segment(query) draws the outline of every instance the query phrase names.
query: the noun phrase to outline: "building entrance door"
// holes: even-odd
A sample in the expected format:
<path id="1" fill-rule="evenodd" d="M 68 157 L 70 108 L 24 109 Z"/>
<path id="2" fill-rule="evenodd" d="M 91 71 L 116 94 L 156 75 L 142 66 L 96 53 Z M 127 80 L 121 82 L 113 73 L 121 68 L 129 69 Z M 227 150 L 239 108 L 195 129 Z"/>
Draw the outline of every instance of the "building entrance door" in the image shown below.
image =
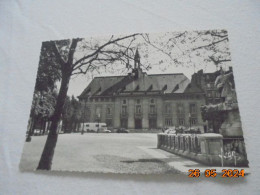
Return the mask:
<path id="1" fill-rule="evenodd" d="M 135 119 L 135 129 L 142 129 L 142 119 Z"/>
<path id="2" fill-rule="evenodd" d="M 156 129 L 157 127 L 157 122 L 156 124 L 157 120 L 156 118 L 150 118 L 149 121 L 149 128 L 152 129 Z"/>
<path id="3" fill-rule="evenodd" d="M 128 120 L 126 119 L 121 119 L 121 128 L 127 128 L 128 124 Z"/>

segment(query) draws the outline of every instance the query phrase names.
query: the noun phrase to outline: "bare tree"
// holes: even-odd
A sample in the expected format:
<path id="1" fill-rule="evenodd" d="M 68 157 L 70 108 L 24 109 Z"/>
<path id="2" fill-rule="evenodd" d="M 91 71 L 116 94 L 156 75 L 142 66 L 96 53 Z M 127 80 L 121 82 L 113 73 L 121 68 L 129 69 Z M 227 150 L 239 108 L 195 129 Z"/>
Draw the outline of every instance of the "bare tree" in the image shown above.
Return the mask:
<path id="1" fill-rule="evenodd" d="M 66 98 L 70 80 L 72 75 L 82 74 L 86 74 L 87 72 L 95 70 L 98 71 L 99 67 L 105 67 L 117 61 L 120 61 L 126 63 L 129 58 L 133 58 L 133 51 L 132 44 L 138 34 L 133 34 L 126 36 L 120 36 L 116 37 L 112 36 L 106 41 L 102 43 L 98 41 L 87 41 L 83 39 L 78 38 L 70 40 L 54 41 L 47 42 L 52 51 L 53 56 L 52 54 L 51 58 L 55 58 L 56 64 L 56 68 L 60 70 L 61 74 L 61 84 L 58 95 L 51 124 L 50 129 L 37 169 L 46 170 L 50 170 L 55 149 L 58 137 L 57 127 L 59 122 L 61 118 L 61 115 Z M 84 51 L 82 56 L 80 51 Z M 120 43 L 124 40 L 124 44 Z M 47 61 L 51 59 L 46 58 Z"/>
<path id="2" fill-rule="evenodd" d="M 70 80 L 73 75 L 86 74 L 94 71 L 99 72 L 100 68 L 105 68 L 109 66 L 111 71 L 116 68 L 116 64 L 120 63 L 124 64 L 123 68 L 130 67 L 130 61 L 134 59 L 134 52 L 138 42 L 142 43 L 142 50 L 145 50 L 144 61 L 141 65 L 148 71 L 151 67 L 151 63 L 147 62 L 149 58 L 149 48 L 154 48 L 156 52 L 160 52 L 168 57 L 168 64 L 172 64 L 175 66 L 186 66 L 190 65 L 194 66 L 193 61 L 194 58 L 201 58 L 206 62 L 212 62 L 217 66 L 223 63 L 231 60 L 228 45 L 227 31 L 223 30 L 217 30 L 213 31 L 198 31 L 192 32 L 170 33 L 161 34 L 155 38 L 147 34 L 134 34 L 126 36 L 122 36 L 103 38 L 96 40 L 92 38 L 86 40 L 78 38 L 70 40 L 54 41 L 47 42 L 48 47 L 51 52 L 46 58 L 46 63 L 53 62 L 55 68 L 60 75 L 61 80 L 61 84 L 56 103 L 50 129 L 39 164 L 37 169 L 41 169 L 50 170 L 56 144 L 58 137 L 57 127 L 60 120 L 62 111 L 66 98 Z M 162 59 L 158 58 L 158 65 L 165 64 Z"/>
<path id="3" fill-rule="evenodd" d="M 164 63 L 163 69 L 165 64 L 178 66 L 193 67 L 194 65 L 194 61 L 195 57 L 197 61 L 200 58 L 206 67 L 208 63 L 212 63 L 217 67 L 231 61 L 229 46 L 228 32 L 225 30 L 208 30 L 204 31 L 196 31 L 172 32 L 156 35 L 158 36 L 151 36 L 151 34 L 143 34 L 141 35 L 146 44 L 147 44 L 154 48 L 154 50 L 163 54 L 168 58 L 158 59 L 157 64 L 162 66 Z"/>

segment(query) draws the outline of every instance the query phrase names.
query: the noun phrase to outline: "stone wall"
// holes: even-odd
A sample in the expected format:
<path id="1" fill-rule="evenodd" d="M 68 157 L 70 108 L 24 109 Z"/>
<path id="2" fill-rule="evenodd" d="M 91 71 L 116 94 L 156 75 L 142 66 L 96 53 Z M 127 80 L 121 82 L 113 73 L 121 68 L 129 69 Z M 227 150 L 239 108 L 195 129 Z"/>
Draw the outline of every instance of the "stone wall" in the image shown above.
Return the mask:
<path id="1" fill-rule="evenodd" d="M 234 155 L 229 157 L 224 155 L 223 148 L 223 136 L 219 134 L 212 133 L 198 134 L 174 134 L 158 133 L 157 148 L 188 158 L 210 166 L 248 166 L 248 161 L 244 158 L 240 158 L 239 155 L 234 154 Z"/>

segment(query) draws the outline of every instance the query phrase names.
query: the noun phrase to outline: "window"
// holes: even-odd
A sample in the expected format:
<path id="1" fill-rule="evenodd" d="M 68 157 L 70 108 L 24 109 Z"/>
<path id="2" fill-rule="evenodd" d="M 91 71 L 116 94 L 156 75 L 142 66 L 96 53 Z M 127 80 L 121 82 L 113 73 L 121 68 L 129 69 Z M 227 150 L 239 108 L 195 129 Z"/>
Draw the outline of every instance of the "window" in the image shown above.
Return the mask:
<path id="1" fill-rule="evenodd" d="M 185 125 L 185 121 L 184 118 L 179 118 L 178 121 L 179 126 L 184 126 Z"/>
<path id="2" fill-rule="evenodd" d="M 109 107 L 107 107 L 107 114 L 110 115 L 111 113 L 111 108 Z"/>
<path id="3" fill-rule="evenodd" d="M 99 124 L 97 124 L 94 126 L 99 127 Z"/>
<path id="4" fill-rule="evenodd" d="M 170 114 L 171 112 L 171 104 L 167 103 L 169 104 L 165 104 L 165 109 L 164 109 L 166 114 Z"/>
<path id="5" fill-rule="evenodd" d="M 180 114 L 184 114 L 184 108 L 183 104 L 177 104 L 177 113 Z"/>
<path id="6" fill-rule="evenodd" d="M 191 118 L 191 125 L 196 125 L 197 123 L 197 119 L 195 118 Z"/>
<path id="7" fill-rule="evenodd" d="M 154 104 L 154 99 L 151 99 L 151 104 Z"/>
<path id="8" fill-rule="evenodd" d="M 141 112 L 141 105 L 136 105 L 136 113 L 140 114 Z"/>
<path id="9" fill-rule="evenodd" d="M 89 127 L 89 124 L 86 124 L 86 127 Z"/>
<path id="10" fill-rule="evenodd" d="M 96 107 L 96 115 L 98 116 L 99 115 L 100 116 L 101 111 L 101 107 Z"/>
<path id="11" fill-rule="evenodd" d="M 165 126 L 172 126 L 173 125 L 172 120 L 171 118 L 166 118 L 165 121 Z"/>
<path id="12" fill-rule="evenodd" d="M 150 105 L 150 113 L 152 114 L 156 113 L 155 106 L 156 105 Z"/>
<path id="13" fill-rule="evenodd" d="M 196 104 L 192 103 L 191 105 L 190 103 L 190 112 L 191 114 L 195 114 L 196 112 Z"/>
<path id="14" fill-rule="evenodd" d="M 82 113 L 84 118 L 85 118 L 86 121 L 90 121 L 91 111 L 90 107 L 88 105 L 83 112 L 84 113 Z"/>
<path id="15" fill-rule="evenodd" d="M 138 104 L 140 104 L 140 99 L 137 99 L 136 102 Z"/>
<path id="16" fill-rule="evenodd" d="M 124 98 L 123 103 L 124 104 L 126 104 L 126 100 Z"/>
<path id="17" fill-rule="evenodd" d="M 122 114 L 126 114 L 127 112 L 127 106 L 122 106 Z"/>

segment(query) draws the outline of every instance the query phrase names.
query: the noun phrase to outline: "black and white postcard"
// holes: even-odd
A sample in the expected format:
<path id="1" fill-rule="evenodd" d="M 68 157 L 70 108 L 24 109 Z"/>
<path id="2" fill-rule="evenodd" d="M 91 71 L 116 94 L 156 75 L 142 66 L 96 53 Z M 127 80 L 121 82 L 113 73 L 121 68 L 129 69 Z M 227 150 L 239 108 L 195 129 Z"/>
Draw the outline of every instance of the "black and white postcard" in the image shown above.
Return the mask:
<path id="1" fill-rule="evenodd" d="M 93 172 L 98 173 L 151 174 L 190 174 L 195 177 L 199 168 L 200 172 L 207 170 L 239 170 L 231 174 L 243 175 L 249 167 L 238 105 L 232 64 L 227 30 L 213 30 L 158 33 L 138 33 L 123 35 L 111 35 L 99 37 L 77 38 L 64 40 L 44 41 L 39 49 L 40 56 L 34 93 L 32 95 L 32 103 L 25 138 L 25 143 L 20 165 L 21 171 L 44 170 Z"/>

